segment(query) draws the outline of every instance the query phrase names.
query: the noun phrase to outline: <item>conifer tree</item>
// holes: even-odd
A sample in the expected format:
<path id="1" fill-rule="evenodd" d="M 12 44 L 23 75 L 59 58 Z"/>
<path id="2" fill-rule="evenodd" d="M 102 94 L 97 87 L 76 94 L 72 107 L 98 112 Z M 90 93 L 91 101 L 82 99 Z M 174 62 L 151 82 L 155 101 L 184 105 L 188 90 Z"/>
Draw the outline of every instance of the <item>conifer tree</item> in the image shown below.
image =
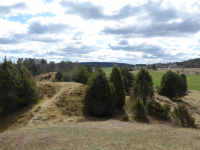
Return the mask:
<path id="1" fill-rule="evenodd" d="M 16 69 L 14 65 L 11 61 L 7 61 L 7 60 L 6 56 L 0 70 L 0 104 L 1 114 L 8 114 L 15 110 L 18 102 L 17 92 L 16 89 L 18 88 L 19 74 L 18 70 Z"/>
<path id="2" fill-rule="evenodd" d="M 20 76 L 19 82 L 19 86 L 17 90 L 19 100 L 18 105 L 26 106 L 27 105 L 37 102 L 37 101 L 39 97 L 39 90 L 36 85 L 36 83 L 33 77 L 26 67 L 22 64 L 20 60 L 18 60 L 16 66 L 19 71 L 19 78 Z"/>
<path id="3" fill-rule="evenodd" d="M 0 114 L 7 114 L 11 113 L 17 109 L 19 107 L 28 105 L 37 101 L 38 100 L 39 92 L 36 86 L 34 79 L 31 74 L 23 64 L 19 61 L 18 61 L 16 67 L 11 61 L 7 61 L 6 56 L 4 62 L 2 65 L 0 69 L 0 110 L 1 110 Z"/>
<path id="4" fill-rule="evenodd" d="M 115 91 L 115 89 L 112 83 L 110 84 L 105 75 L 105 73 L 101 68 L 97 68 L 88 81 L 88 86 L 86 90 L 85 95 L 84 109 L 85 113 L 90 115 L 93 116 L 102 117 L 108 116 L 113 114 L 117 104 L 115 100 L 116 96 Z"/>
<path id="5" fill-rule="evenodd" d="M 126 94 L 125 92 L 123 80 L 121 72 L 117 65 L 115 65 L 112 69 L 112 71 L 110 77 L 110 82 L 113 83 L 114 87 L 115 87 L 116 95 L 117 106 L 118 108 L 122 108 L 124 106 L 125 102 L 125 94 Z"/>
<path id="6" fill-rule="evenodd" d="M 158 89 L 158 93 L 161 95 L 163 95 L 170 98 L 171 99 L 181 97 L 185 95 L 186 95 L 187 89 L 186 77 L 182 75 L 182 76 L 179 75 L 171 71 L 166 71 L 168 72 L 164 74 L 161 80 L 161 83 Z"/>
<path id="7" fill-rule="evenodd" d="M 135 117 L 138 118 L 146 118 L 148 112 L 146 108 L 143 103 L 143 101 L 142 103 L 139 97 L 135 99 L 131 106 L 131 109 L 134 114 Z"/>
<path id="8" fill-rule="evenodd" d="M 133 100 L 137 98 L 138 97 L 140 97 L 143 101 L 143 103 L 146 107 L 147 102 L 150 100 L 154 99 L 154 89 L 153 80 L 151 76 L 148 71 L 148 70 L 141 68 L 137 75 L 136 75 L 135 79 L 133 83 L 133 86 L 132 90 L 133 92 L 131 96 L 131 100 Z"/>

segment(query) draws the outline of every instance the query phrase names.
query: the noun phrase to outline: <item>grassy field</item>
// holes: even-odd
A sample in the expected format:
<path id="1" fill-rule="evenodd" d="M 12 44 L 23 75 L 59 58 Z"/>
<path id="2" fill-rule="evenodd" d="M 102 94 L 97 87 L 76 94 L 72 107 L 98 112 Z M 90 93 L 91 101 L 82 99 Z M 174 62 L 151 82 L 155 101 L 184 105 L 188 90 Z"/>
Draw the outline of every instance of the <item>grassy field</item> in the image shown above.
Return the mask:
<path id="1" fill-rule="evenodd" d="M 188 87 L 188 89 L 196 90 L 200 90 L 200 76 L 194 75 L 186 75 Z M 152 75 L 153 81 L 155 86 L 159 86 L 160 84 L 161 79 L 164 74 L 165 73 L 157 72 L 150 72 L 151 77 Z M 137 73 L 134 73 L 135 76 Z"/>
<path id="2" fill-rule="evenodd" d="M 110 76 L 110 71 L 111 73 L 112 69 L 111 67 L 105 67 L 101 68 L 105 71 L 106 76 Z"/>
<path id="3" fill-rule="evenodd" d="M 186 75 L 187 79 L 188 89 L 196 90 L 200 90 L 200 76 L 196 75 Z M 164 74 L 165 73 L 159 72 L 150 72 L 150 74 L 153 78 L 153 81 L 155 86 L 159 86 L 160 84 L 161 79 Z M 110 76 L 110 73 L 112 69 L 111 67 L 106 67 L 108 68 L 101 68 L 105 71 L 106 75 L 106 76 Z M 135 76 L 137 73 L 134 73 Z"/>

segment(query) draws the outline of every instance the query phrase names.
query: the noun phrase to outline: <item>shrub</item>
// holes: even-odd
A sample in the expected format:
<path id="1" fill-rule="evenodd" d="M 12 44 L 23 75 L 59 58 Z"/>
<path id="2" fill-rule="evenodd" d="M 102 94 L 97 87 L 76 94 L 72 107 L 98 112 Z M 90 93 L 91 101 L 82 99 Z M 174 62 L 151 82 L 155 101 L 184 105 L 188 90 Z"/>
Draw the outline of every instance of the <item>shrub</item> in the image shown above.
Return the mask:
<path id="1" fill-rule="evenodd" d="M 154 89 L 153 80 L 151 76 L 148 71 L 148 70 L 142 68 L 138 73 L 135 78 L 134 83 L 133 81 L 133 86 L 132 90 L 133 92 L 131 96 L 131 100 L 135 99 L 139 96 L 143 101 L 143 103 L 146 107 L 147 102 L 150 100 L 154 99 Z"/>
<path id="2" fill-rule="evenodd" d="M 127 67 L 121 67 L 120 69 L 123 79 L 125 91 L 129 93 L 130 91 L 130 89 L 129 88 L 133 86 L 134 76 L 134 74 L 131 74 L 131 73 Z"/>
<path id="3" fill-rule="evenodd" d="M 117 106 L 118 108 L 122 108 L 124 106 L 125 100 L 125 94 L 126 94 L 124 89 L 124 85 L 122 75 L 119 68 L 118 68 L 116 64 L 112 69 L 112 71 L 110 77 L 110 82 L 113 83 L 113 84 L 115 88 L 116 96 Z"/>
<path id="4" fill-rule="evenodd" d="M 196 72 L 196 75 L 199 75 L 199 72 Z"/>
<path id="5" fill-rule="evenodd" d="M 161 95 L 163 95 L 170 98 L 171 99 L 175 97 L 175 98 L 184 96 L 185 94 L 186 96 L 187 88 L 187 84 L 185 80 L 186 79 L 184 79 L 179 75 L 171 71 L 167 71 L 167 73 L 163 75 L 162 80 L 161 78 L 161 82 L 158 93 Z"/>
<path id="6" fill-rule="evenodd" d="M 189 111 L 186 107 L 185 105 L 181 104 L 180 104 L 175 108 L 174 108 L 172 116 L 173 118 L 173 122 L 177 125 L 184 127 L 196 127 L 194 118 L 190 115 Z"/>
<path id="7" fill-rule="evenodd" d="M 85 66 L 81 65 L 79 65 L 71 74 L 71 79 L 70 80 L 81 83 L 86 84 L 87 84 L 88 80 L 91 75 L 91 74 L 87 69 Z"/>
<path id="8" fill-rule="evenodd" d="M 131 106 L 131 111 L 133 112 L 134 116 L 134 117 L 139 118 L 146 118 L 148 112 L 142 101 L 141 101 L 139 97 L 135 99 Z"/>
<path id="9" fill-rule="evenodd" d="M 154 100 L 150 101 L 147 105 L 147 108 L 148 112 L 153 114 L 160 118 L 165 120 L 169 120 L 170 118 L 170 112 L 171 108 L 170 105 L 166 104 L 163 105 L 163 106 L 158 102 L 157 102 Z"/>
<path id="10" fill-rule="evenodd" d="M 55 77 L 56 81 L 61 81 L 62 82 L 64 78 L 64 76 L 61 70 L 58 70 Z"/>
<path id="11" fill-rule="evenodd" d="M 88 86 L 85 92 L 84 99 L 85 99 L 84 104 L 84 110 L 83 108 L 84 113 L 89 115 L 92 116 L 103 117 L 108 116 L 113 114 L 117 104 L 116 99 L 115 101 L 116 96 L 115 89 L 112 83 L 111 82 L 110 84 L 105 75 L 105 72 L 100 68 L 99 68 L 95 70 L 95 71 L 88 81 Z"/>

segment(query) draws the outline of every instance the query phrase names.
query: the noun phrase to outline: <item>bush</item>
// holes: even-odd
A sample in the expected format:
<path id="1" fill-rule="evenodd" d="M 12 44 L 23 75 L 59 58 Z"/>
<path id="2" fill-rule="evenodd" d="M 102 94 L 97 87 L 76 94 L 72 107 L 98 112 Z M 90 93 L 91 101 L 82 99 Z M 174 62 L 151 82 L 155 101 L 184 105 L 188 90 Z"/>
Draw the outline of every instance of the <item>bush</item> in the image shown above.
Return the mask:
<path id="1" fill-rule="evenodd" d="M 113 114 L 117 104 L 116 99 L 115 101 L 116 95 L 115 90 L 113 84 L 108 81 L 105 75 L 105 72 L 100 68 L 99 68 L 95 70 L 95 71 L 88 81 L 88 86 L 85 92 L 84 99 L 85 99 L 84 104 L 84 110 L 83 108 L 84 113 L 90 115 L 90 116 L 103 117 L 108 116 Z"/>
<path id="2" fill-rule="evenodd" d="M 110 77 L 110 82 L 113 83 L 113 84 L 115 88 L 116 96 L 117 106 L 118 108 L 122 108 L 124 106 L 125 102 L 125 94 L 126 94 L 124 89 L 124 85 L 122 75 L 119 68 L 118 68 L 116 64 L 112 69 L 112 71 Z"/>
<path id="3" fill-rule="evenodd" d="M 125 91 L 128 93 L 130 92 L 130 87 L 134 86 L 133 85 L 134 78 L 134 74 L 131 74 L 131 73 L 127 67 L 121 67 L 120 69 L 123 79 Z"/>
<path id="4" fill-rule="evenodd" d="M 59 71 L 57 72 L 55 77 L 56 81 L 61 81 L 62 82 L 64 78 L 64 76 L 61 70 L 57 70 Z"/>
<path id="5" fill-rule="evenodd" d="M 133 112 L 134 116 L 134 117 L 139 118 L 146 118 L 148 112 L 142 101 L 141 101 L 139 97 L 135 99 L 131 106 L 131 111 Z"/>
<path id="6" fill-rule="evenodd" d="M 91 75 L 91 74 L 87 69 L 85 66 L 81 65 L 80 65 L 72 72 L 71 73 L 71 79 L 70 80 L 81 83 L 86 84 L 87 84 L 88 80 Z"/>
<path id="7" fill-rule="evenodd" d="M 138 73 L 135 78 L 134 83 L 133 81 L 133 86 L 132 90 L 133 92 L 131 96 L 131 100 L 133 100 L 137 98 L 138 97 L 140 97 L 143 101 L 143 103 L 146 107 L 147 102 L 150 100 L 154 99 L 154 89 L 153 80 L 151 76 L 148 71 L 148 70 L 142 68 Z"/>
<path id="8" fill-rule="evenodd" d="M 164 74 L 161 80 L 161 82 L 158 93 L 161 95 L 163 95 L 170 98 L 171 99 L 175 97 L 175 98 L 184 96 L 185 95 L 186 95 L 187 90 L 187 86 L 186 79 L 184 79 L 179 75 L 171 71 L 166 71 L 168 72 Z"/>
<path id="9" fill-rule="evenodd" d="M 175 109 L 174 107 L 172 118 L 173 116 L 173 122 L 177 125 L 184 127 L 192 127 L 196 128 L 195 122 L 194 118 L 190 115 L 189 111 L 186 107 L 185 105 L 181 104 L 179 104 Z"/>
<path id="10" fill-rule="evenodd" d="M 166 104 L 165 103 L 163 107 L 159 102 L 157 102 L 154 100 L 150 101 L 147 105 L 147 108 L 148 112 L 153 114 L 160 118 L 165 120 L 169 120 L 170 118 L 170 112 L 171 108 L 170 105 Z"/>
<path id="11" fill-rule="evenodd" d="M 15 111 L 19 108 L 23 106 L 27 106 L 28 105 L 37 102 L 39 95 L 39 91 L 36 86 L 35 80 L 31 74 L 23 64 L 19 61 L 18 60 L 17 65 L 14 65 L 11 61 L 7 61 L 6 57 L 5 60 L 0 69 L 0 110 L 1 110 L 0 114 L 2 115 L 6 115 L 11 113 Z"/>

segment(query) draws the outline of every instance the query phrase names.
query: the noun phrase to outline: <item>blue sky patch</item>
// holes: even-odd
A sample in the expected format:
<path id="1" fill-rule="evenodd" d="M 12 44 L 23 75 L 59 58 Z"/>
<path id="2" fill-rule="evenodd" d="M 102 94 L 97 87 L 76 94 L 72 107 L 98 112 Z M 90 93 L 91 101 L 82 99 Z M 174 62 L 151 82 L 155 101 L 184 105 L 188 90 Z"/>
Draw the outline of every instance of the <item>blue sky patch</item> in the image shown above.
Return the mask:
<path id="1" fill-rule="evenodd" d="M 10 21 L 18 21 L 22 23 L 23 24 L 27 22 L 27 20 L 28 20 L 34 17 L 47 17 L 45 16 L 51 17 L 55 17 L 55 15 L 51 13 L 42 13 L 44 14 L 30 15 L 21 15 L 21 14 L 17 16 L 11 16 L 8 18 L 6 18 Z"/>

